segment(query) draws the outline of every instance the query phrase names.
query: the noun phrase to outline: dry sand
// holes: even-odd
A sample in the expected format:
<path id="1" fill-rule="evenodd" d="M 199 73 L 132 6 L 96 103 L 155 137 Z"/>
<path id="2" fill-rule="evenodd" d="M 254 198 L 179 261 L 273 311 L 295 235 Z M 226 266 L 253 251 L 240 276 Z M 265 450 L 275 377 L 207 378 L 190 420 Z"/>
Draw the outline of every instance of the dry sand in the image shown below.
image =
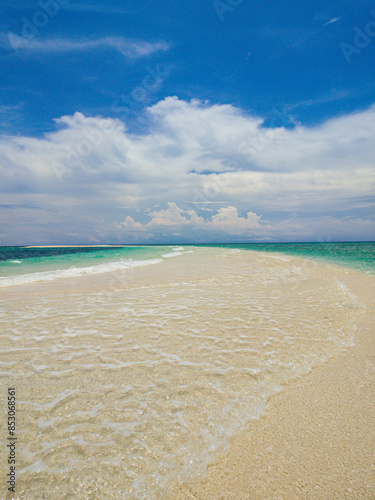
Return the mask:
<path id="1" fill-rule="evenodd" d="M 266 415 L 249 426 L 248 430 L 234 440 L 228 455 L 222 457 L 209 467 L 206 478 L 190 484 L 185 484 L 173 493 L 172 499 L 375 499 L 375 287 L 375 278 L 353 272 L 348 273 L 343 270 L 343 280 L 367 308 L 357 325 L 356 346 L 343 351 L 324 364 L 316 367 L 307 375 L 288 384 L 281 392 L 270 399 Z"/>

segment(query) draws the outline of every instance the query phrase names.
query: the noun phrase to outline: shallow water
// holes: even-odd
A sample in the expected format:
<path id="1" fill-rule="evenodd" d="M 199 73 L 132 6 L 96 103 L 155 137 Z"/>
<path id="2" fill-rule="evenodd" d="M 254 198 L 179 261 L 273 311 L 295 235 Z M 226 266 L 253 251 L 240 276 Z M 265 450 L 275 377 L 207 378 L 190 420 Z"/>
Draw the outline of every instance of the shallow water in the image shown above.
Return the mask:
<path id="1" fill-rule="evenodd" d="M 45 281 L 50 281 L 62 278 L 83 276 L 87 274 L 101 274 L 116 270 L 120 271 L 141 265 L 159 263 L 165 255 L 172 256 L 179 254 L 178 247 L 171 246 L 167 247 L 156 246 L 147 246 L 112 248 L 87 247 L 83 248 L 65 247 L 47 248 L 9 247 L 0 247 L 0 287 L 7 287 L 11 285 L 20 285 Z"/>
<path id="2" fill-rule="evenodd" d="M 289 380 L 305 373 L 343 348 L 353 345 L 356 319 L 363 309 L 332 267 L 323 264 L 311 265 L 300 259 L 237 250 L 201 248 L 149 267 L 149 283 L 126 285 L 121 288 L 90 293 L 38 294 L 1 300 L 2 382 L 17 389 L 17 493 L 24 498 L 165 498 L 170 488 L 192 476 L 202 475 L 217 453 L 227 448 L 232 437 L 265 411 L 268 397 L 279 390 Z"/>

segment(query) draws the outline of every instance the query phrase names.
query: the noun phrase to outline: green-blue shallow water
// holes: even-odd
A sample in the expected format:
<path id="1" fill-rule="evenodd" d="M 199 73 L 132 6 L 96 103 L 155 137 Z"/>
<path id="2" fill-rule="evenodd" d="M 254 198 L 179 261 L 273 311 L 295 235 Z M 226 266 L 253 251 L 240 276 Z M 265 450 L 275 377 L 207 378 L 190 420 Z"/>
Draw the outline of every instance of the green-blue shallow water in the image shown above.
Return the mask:
<path id="1" fill-rule="evenodd" d="M 247 249 L 257 251 L 287 254 L 314 259 L 351 267 L 358 270 L 372 274 L 375 274 L 375 242 L 326 242 L 322 243 L 316 242 L 311 243 L 286 243 L 254 244 L 214 245 L 217 246 L 225 246 L 233 248 Z"/>
<path id="2" fill-rule="evenodd" d="M 50 280 L 61 277 L 78 276 L 84 274 L 99 274 L 103 272 L 120 270 L 140 265 L 156 264 L 164 259 L 192 249 L 194 245 L 172 246 L 148 245 L 150 246 L 128 246 L 112 248 L 86 247 L 29 248 L 23 247 L 0 247 L 0 286 L 28 283 L 39 280 L 36 273 L 43 279 Z M 350 267 L 369 274 L 375 274 L 375 242 L 342 242 L 338 243 L 301 243 L 243 244 L 223 244 L 195 245 L 196 246 L 234 248 L 264 252 L 281 253 L 329 262 Z"/>
<path id="3" fill-rule="evenodd" d="M 179 254 L 177 246 L 134 246 L 130 247 L 103 248 L 95 247 L 66 247 L 46 248 L 0 247 L 0 287 L 11 285 L 20 285 L 37 281 L 51 280 L 63 277 L 75 277 L 86 274 L 99 274 L 104 272 L 115 271 L 137 266 L 157 263 L 166 256 Z"/>

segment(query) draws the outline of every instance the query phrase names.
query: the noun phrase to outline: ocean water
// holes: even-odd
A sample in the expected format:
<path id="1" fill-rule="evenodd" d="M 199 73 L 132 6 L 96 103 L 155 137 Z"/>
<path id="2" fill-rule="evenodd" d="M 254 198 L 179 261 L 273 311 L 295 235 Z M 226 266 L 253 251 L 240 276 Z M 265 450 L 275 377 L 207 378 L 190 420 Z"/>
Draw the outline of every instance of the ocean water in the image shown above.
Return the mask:
<path id="1" fill-rule="evenodd" d="M 245 249 L 263 252 L 280 253 L 308 258 L 354 268 L 360 271 L 370 274 L 375 274 L 375 242 L 314 242 L 310 243 L 273 243 L 265 244 L 261 243 L 251 244 L 216 245 L 214 246 Z"/>
<path id="2" fill-rule="evenodd" d="M 147 246 L 101 247 L 62 247 L 52 248 L 0 247 L 0 287 L 12 284 L 19 284 L 56 279 L 60 277 L 67 277 L 80 276 L 86 274 L 100 274 L 106 272 L 125 269 L 139 265 L 146 265 L 159 262 L 167 256 L 178 256 L 181 249 L 185 252 L 198 247 L 239 249 L 293 255 L 350 267 L 369 274 L 375 274 L 375 242 L 353 242 L 323 243 L 315 242 L 313 243 L 230 244 L 192 245 L 183 247 L 174 245 L 167 246 L 151 245 Z"/>
<path id="3" fill-rule="evenodd" d="M 266 411 L 268 398 L 291 380 L 302 375 L 355 342 L 356 322 L 365 309 L 345 283 L 345 276 L 353 271 L 318 262 L 310 257 L 347 265 L 371 275 L 374 269 L 374 244 L 338 244 L 327 249 L 306 244 L 274 248 L 249 245 L 140 247 L 73 249 L 1 249 L 0 302 L 1 353 L 0 374 L 3 387 L 15 387 L 17 403 L 17 496 L 24 498 L 106 498 L 165 499 L 177 484 L 204 475 L 208 464 L 229 446 L 232 438 Z M 63 293 L 61 286 L 72 279 L 73 286 Z M 116 276 L 132 278 L 118 280 L 117 286 L 108 286 Z M 83 280 L 87 283 L 84 293 L 77 284 Z"/>
<path id="4" fill-rule="evenodd" d="M 60 278 L 75 277 L 92 274 L 100 274 L 112 271 L 121 271 L 132 267 L 159 263 L 165 256 L 172 257 L 179 254 L 179 246 L 141 246 L 139 247 L 118 247 L 114 248 L 86 247 L 76 248 L 72 247 L 42 248 L 12 247 L 0 247 L 0 287 L 55 280 Z"/>

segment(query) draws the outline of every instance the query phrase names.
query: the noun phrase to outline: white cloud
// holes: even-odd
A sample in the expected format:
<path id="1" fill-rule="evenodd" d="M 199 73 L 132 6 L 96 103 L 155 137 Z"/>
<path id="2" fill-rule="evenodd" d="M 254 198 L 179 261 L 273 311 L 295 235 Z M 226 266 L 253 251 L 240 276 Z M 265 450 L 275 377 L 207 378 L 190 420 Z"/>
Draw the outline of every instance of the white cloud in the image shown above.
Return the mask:
<path id="1" fill-rule="evenodd" d="M 197 231 L 203 230 L 208 231 L 220 232 L 232 235 L 237 235 L 248 236 L 252 234 L 254 229 L 262 229 L 260 222 L 261 217 L 254 213 L 248 212 L 245 217 L 240 217 L 236 207 L 232 206 L 224 207 L 218 209 L 217 213 L 207 220 L 197 214 L 195 210 L 191 210 L 181 209 L 175 202 L 167 202 L 167 209 L 163 209 L 158 211 L 149 212 L 148 215 L 152 220 L 144 224 L 137 222 L 131 217 L 127 216 L 124 221 L 119 224 L 115 224 L 116 229 L 123 229 L 126 231 L 141 231 L 139 232 L 151 231 L 158 227 L 166 227 L 183 230 L 183 226 L 188 226 Z"/>
<path id="2" fill-rule="evenodd" d="M 203 218 L 199 218 L 194 211 L 184 211 L 179 208 L 176 203 L 172 202 L 168 202 L 168 208 L 165 210 L 150 212 L 151 220 L 147 225 L 151 227 L 154 226 L 181 226 L 191 224 L 204 223 Z M 184 217 L 182 212 L 185 212 L 191 218 Z"/>
<path id="3" fill-rule="evenodd" d="M 126 38 L 113 36 L 94 39 L 82 39 L 48 38 L 42 39 L 34 37 L 30 37 L 20 36 L 13 33 L 9 33 L 6 38 L 3 34 L 0 40 L 0 45 L 5 46 L 10 45 L 12 48 L 32 52 L 56 53 L 57 52 L 82 52 L 96 50 L 106 50 L 111 49 L 119 52 L 126 57 L 130 59 L 136 59 L 147 56 L 160 51 L 169 51 L 170 45 L 164 41 L 154 42 L 150 42 L 126 39 Z"/>
<path id="4" fill-rule="evenodd" d="M 56 119 L 57 130 L 38 138 L 11 136 L 0 136 L 0 188 L 3 204 L 25 206 L 17 211 L 7 210 L 10 233 L 23 237 L 22 227 L 34 228 L 34 232 L 49 240 L 57 234 L 77 233 L 88 242 L 91 237 L 113 241 L 141 241 L 143 237 L 159 241 L 163 234 L 181 234 L 181 238 L 205 240 L 256 238 L 320 239 L 327 232 L 338 238 L 375 238 L 373 218 L 375 183 L 375 108 L 336 118 L 314 127 L 278 128 L 269 130 L 262 127 L 262 120 L 228 105 L 212 105 L 194 100 L 189 102 L 170 97 L 145 110 L 149 128 L 141 134 L 133 134 L 120 119 L 83 116 L 82 112 Z M 38 206 L 43 214 L 41 227 L 29 206 Z M 52 221 L 47 232 L 46 220 Z"/>
<path id="5" fill-rule="evenodd" d="M 259 228 L 261 227 L 259 222 L 262 217 L 252 212 L 248 212 L 246 217 L 239 217 L 238 212 L 236 208 L 232 206 L 228 206 L 218 210 L 218 213 L 211 218 L 211 223 L 213 227 L 219 229 L 224 230 L 230 234 L 243 234 L 243 231 Z"/>
<path id="6" fill-rule="evenodd" d="M 63 7 L 67 10 L 86 13 L 91 13 L 120 14 L 135 14 L 140 13 L 149 7 L 155 0 L 138 0 L 136 4 L 131 7 L 127 5 L 127 8 L 119 8 L 112 5 L 104 4 L 100 3 L 96 4 L 91 3 L 89 4 L 85 4 L 77 2 L 71 3 Z"/>
<path id="7" fill-rule="evenodd" d="M 321 26 L 323 27 L 336 22 L 340 20 L 342 18 L 340 17 L 337 17 L 333 18 Z"/>
<path id="8" fill-rule="evenodd" d="M 129 216 L 127 216 L 124 221 L 117 225 L 118 229 L 123 229 L 127 231 L 145 231 L 145 229 L 140 222 L 135 222 L 133 218 Z"/>

